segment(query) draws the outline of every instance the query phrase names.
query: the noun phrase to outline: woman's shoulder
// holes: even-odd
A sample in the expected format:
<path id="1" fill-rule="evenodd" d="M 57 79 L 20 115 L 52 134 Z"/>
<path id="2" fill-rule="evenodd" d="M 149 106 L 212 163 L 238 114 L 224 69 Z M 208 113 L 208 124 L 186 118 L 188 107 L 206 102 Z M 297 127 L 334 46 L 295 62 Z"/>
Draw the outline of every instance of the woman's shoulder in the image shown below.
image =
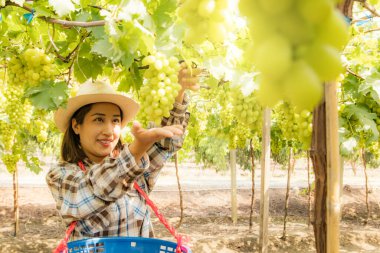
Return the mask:
<path id="1" fill-rule="evenodd" d="M 51 166 L 49 172 L 66 171 L 66 172 L 71 171 L 75 171 L 79 168 L 77 164 L 64 161 L 58 161 Z"/>

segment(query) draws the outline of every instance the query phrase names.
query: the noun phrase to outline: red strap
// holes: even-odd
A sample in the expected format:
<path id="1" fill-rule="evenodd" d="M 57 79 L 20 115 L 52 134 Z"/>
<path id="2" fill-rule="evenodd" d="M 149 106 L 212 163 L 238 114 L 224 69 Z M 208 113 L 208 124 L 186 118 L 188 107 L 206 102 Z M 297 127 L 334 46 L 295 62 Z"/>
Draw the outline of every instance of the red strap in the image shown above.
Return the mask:
<path id="1" fill-rule="evenodd" d="M 139 186 L 136 181 L 135 183 L 134 181 L 134 187 L 146 201 L 146 202 L 152 209 L 160 221 L 176 239 L 177 241 L 177 246 L 176 251 L 177 253 L 181 253 L 183 252 L 187 253 L 187 249 L 183 247 L 182 246 L 182 242 L 189 242 L 189 237 L 178 234 L 174 227 L 172 227 L 162 214 L 159 212 L 158 208 L 154 203 L 148 196 Z M 54 253 L 66 253 L 68 252 L 67 243 L 71 234 L 74 229 L 76 225 L 77 221 L 73 221 L 70 225 L 65 234 L 65 238 L 61 241 L 57 247 L 53 252 Z M 86 172 L 86 169 L 82 161 L 78 161 L 78 165 L 83 172 Z"/>
<path id="2" fill-rule="evenodd" d="M 66 231 L 64 239 L 61 240 L 59 244 L 53 252 L 54 253 L 67 253 L 68 251 L 67 243 L 71 234 L 74 229 L 76 225 L 77 221 L 73 221 L 70 225 L 68 229 Z"/>
<path id="3" fill-rule="evenodd" d="M 141 189 L 137 183 L 138 182 L 134 182 L 134 187 L 146 201 L 146 202 L 152 209 L 160 221 L 176 239 L 177 241 L 177 246 L 176 251 L 177 253 L 181 253 L 182 249 L 185 250 L 185 248 L 181 248 L 183 240 L 185 243 L 189 241 L 189 238 L 185 236 L 178 234 L 174 227 L 172 227 L 162 214 L 159 212 L 158 208 L 145 192 Z"/>

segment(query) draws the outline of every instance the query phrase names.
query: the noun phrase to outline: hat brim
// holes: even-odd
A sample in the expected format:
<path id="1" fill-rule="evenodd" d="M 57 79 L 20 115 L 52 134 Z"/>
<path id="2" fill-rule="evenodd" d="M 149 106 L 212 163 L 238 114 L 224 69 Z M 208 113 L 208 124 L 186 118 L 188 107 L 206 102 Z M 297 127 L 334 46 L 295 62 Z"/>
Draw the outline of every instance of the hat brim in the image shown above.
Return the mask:
<path id="1" fill-rule="evenodd" d="M 54 119 L 57 127 L 61 132 L 65 132 L 70 122 L 69 122 L 73 114 L 80 108 L 88 104 L 106 102 L 115 104 L 120 107 L 123 115 L 123 119 L 121 123 L 121 127 L 123 127 L 135 117 L 139 109 L 139 104 L 133 100 L 123 95 L 117 94 L 91 94 L 87 95 L 82 95 L 74 97 L 69 99 L 66 108 L 60 108 L 55 112 Z"/>

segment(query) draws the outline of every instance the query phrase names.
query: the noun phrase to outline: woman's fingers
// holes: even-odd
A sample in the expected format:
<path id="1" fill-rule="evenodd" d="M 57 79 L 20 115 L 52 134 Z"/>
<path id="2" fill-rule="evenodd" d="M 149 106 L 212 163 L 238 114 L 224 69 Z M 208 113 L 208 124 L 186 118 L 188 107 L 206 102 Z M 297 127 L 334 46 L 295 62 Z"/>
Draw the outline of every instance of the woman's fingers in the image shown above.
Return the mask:
<path id="1" fill-rule="evenodd" d="M 162 127 L 158 128 L 144 129 L 138 122 L 134 122 L 132 128 L 132 133 L 136 139 L 138 139 L 143 142 L 153 142 L 158 141 L 165 138 L 170 138 L 174 136 L 178 136 L 183 134 L 183 129 L 182 125 L 175 125 Z"/>
<path id="2" fill-rule="evenodd" d="M 180 74 L 184 75 L 185 76 L 194 77 L 192 76 L 197 76 L 203 72 L 203 70 L 199 68 L 184 68 L 180 70 Z"/>
<path id="3" fill-rule="evenodd" d="M 173 125 L 171 126 L 166 126 L 163 128 L 170 131 L 175 135 L 182 135 L 183 133 L 183 126 L 181 125 Z"/>

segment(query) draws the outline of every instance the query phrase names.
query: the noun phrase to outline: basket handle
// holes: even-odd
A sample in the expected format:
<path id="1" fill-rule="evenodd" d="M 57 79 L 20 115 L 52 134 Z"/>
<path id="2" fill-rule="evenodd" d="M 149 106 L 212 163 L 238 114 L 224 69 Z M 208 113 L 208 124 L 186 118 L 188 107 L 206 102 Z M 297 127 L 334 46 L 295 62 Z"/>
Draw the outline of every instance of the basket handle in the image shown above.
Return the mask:
<path id="1" fill-rule="evenodd" d="M 77 221 L 72 221 L 65 233 L 65 237 L 62 239 L 58 245 L 54 251 L 53 249 L 53 253 L 67 253 L 68 251 L 67 243 L 71 234 L 74 229 L 76 225 Z"/>

